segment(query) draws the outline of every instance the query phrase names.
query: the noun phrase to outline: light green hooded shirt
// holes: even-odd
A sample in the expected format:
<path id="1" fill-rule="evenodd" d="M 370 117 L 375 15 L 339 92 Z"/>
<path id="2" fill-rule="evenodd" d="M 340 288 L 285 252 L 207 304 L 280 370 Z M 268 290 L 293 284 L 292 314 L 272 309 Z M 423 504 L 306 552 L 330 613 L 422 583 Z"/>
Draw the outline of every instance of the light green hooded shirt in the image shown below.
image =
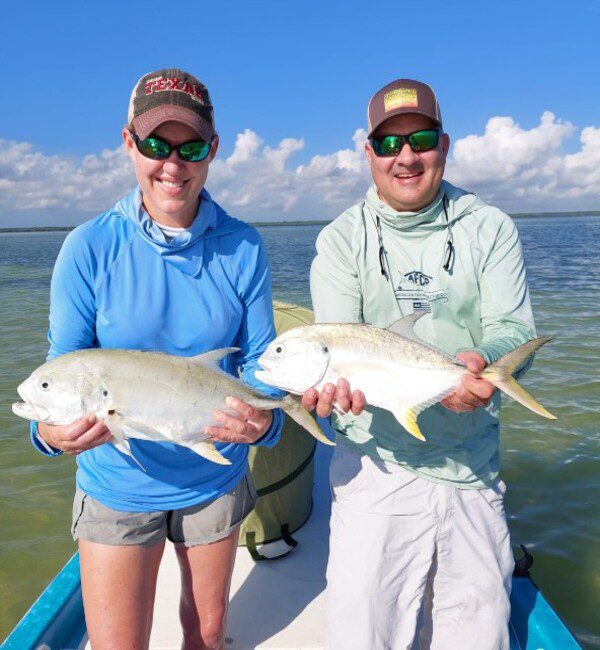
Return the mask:
<path id="1" fill-rule="evenodd" d="M 352 207 L 323 229 L 317 240 L 317 255 L 311 267 L 311 291 L 316 322 L 368 323 L 383 328 L 417 310 L 431 310 L 416 325 L 415 332 L 424 341 L 450 354 L 467 349 L 477 349 L 489 364 L 535 336 L 535 330 L 518 232 L 512 220 L 500 210 L 487 205 L 478 197 L 444 181 L 433 203 L 417 213 L 399 213 L 380 200 L 374 185 L 368 190 L 365 201 Z M 487 407 L 460 414 L 450 411 L 438 403 L 419 414 L 419 425 L 427 439 L 425 443 L 408 434 L 390 412 L 369 405 L 360 416 L 332 414 L 332 424 L 339 438 L 362 453 L 397 463 L 418 475 L 430 480 L 466 488 L 481 488 L 495 482 L 499 469 L 499 422 L 500 394 L 498 390 Z M 381 273 L 379 236 L 376 225 L 378 216 L 385 253 L 382 257 L 389 279 Z M 448 271 L 443 269 L 449 238 L 453 242 L 454 253 Z"/>

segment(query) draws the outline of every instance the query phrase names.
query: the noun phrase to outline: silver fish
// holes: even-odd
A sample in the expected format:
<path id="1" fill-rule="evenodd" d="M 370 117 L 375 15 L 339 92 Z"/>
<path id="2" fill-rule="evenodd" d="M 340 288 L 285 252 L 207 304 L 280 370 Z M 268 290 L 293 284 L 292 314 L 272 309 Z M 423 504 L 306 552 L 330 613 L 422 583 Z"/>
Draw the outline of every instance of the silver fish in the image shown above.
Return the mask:
<path id="1" fill-rule="evenodd" d="M 105 422 L 115 439 L 114 443 L 121 452 L 133 457 L 128 438 L 172 442 L 189 448 L 203 457 L 220 464 L 231 464 L 206 437 L 203 430 L 206 426 L 216 424 L 212 415 L 215 410 L 228 411 L 225 401 L 227 396 L 236 397 L 259 409 L 270 410 L 280 407 L 316 438 L 326 444 L 331 444 L 311 415 L 304 410 L 298 398 L 289 395 L 281 399 L 272 399 L 221 370 L 217 363 L 229 353 L 237 352 L 238 348 L 225 348 L 192 357 L 182 357 L 153 352 L 101 349 L 80 350 L 56 358 L 39 367 L 16 389 L 24 401 L 12 405 L 13 412 L 21 417 L 51 424 L 67 424 L 92 413 Z"/>
<path id="2" fill-rule="evenodd" d="M 328 383 L 336 383 L 340 377 L 347 379 L 352 387 L 362 390 L 368 404 L 390 411 L 408 432 L 420 440 L 426 440 L 417 423 L 418 414 L 456 390 L 467 370 L 461 361 L 419 340 L 413 330 L 414 323 L 424 314 L 415 313 L 397 321 L 386 330 L 365 324 L 319 324 L 300 327 L 287 331 L 272 342 L 257 362 L 263 369 L 254 374 L 260 381 L 299 395 L 313 386 L 320 391 Z M 526 359 L 551 338 L 541 337 L 530 341 L 493 363 L 477 376 L 484 378 L 511 397 L 536 413 L 550 419 L 556 419 L 518 384 L 511 375 Z"/>

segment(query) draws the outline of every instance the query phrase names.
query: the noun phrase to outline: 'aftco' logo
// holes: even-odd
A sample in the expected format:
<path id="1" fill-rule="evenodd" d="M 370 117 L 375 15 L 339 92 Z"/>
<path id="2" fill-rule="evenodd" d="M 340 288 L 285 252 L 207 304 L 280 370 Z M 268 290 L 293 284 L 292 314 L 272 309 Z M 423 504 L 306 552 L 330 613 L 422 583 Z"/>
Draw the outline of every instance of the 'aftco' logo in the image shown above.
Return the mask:
<path id="1" fill-rule="evenodd" d="M 426 286 L 430 284 L 433 278 L 417 270 L 404 274 L 404 278 L 411 283 L 416 285 L 422 287 Z"/>

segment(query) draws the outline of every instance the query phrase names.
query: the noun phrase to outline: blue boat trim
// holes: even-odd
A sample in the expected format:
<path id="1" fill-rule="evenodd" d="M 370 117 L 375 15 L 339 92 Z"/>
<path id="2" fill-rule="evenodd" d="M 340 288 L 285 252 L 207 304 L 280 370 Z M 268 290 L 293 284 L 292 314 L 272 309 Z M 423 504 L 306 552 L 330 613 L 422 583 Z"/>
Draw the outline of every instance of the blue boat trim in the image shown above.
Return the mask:
<path id="1" fill-rule="evenodd" d="M 528 577 L 513 577 L 511 597 L 511 616 L 509 625 L 511 650 L 574 650 L 582 648 L 567 627 L 550 605 L 533 581 Z"/>
<path id="2" fill-rule="evenodd" d="M 80 579 L 79 558 L 77 552 L 69 561 L 45 590 L 2 645 L 1 650 L 33 650 L 45 642 L 51 648 L 78 648 L 86 633 Z M 582 648 L 531 579 L 527 576 L 514 577 L 512 582 L 510 632 L 511 650 L 576 650 Z"/>
<path id="3" fill-rule="evenodd" d="M 1 650 L 33 650 L 46 643 L 50 648 L 78 648 L 86 632 L 81 587 L 79 556 L 75 553 L 48 586 L 2 644 Z"/>

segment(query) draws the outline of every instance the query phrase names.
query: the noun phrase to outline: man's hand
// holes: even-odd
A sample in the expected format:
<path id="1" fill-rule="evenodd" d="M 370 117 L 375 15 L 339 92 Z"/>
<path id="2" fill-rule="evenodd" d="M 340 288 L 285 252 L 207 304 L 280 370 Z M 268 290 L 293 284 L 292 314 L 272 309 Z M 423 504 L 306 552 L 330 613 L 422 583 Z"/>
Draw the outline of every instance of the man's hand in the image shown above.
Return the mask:
<path id="1" fill-rule="evenodd" d="M 311 388 L 303 394 L 302 403 L 305 409 L 310 412 L 316 407 L 316 414 L 320 417 L 328 417 L 332 411 L 334 402 L 340 410 L 344 412 L 352 411 L 353 415 L 359 415 L 364 409 L 366 405 L 365 395 L 361 391 L 356 390 L 351 393 L 349 384 L 347 380 L 342 378 L 337 382 L 337 386 L 330 383 L 325 385 L 320 394 L 315 388 Z"/>
<path id="2" fill-rule="evenodd" d="M 50 425 L 38 422 L 38 434 L 47 444 L 68 454 L 75 455 L 110 441 L 112 436 L 105 423 L 97 420 L 96 416 L 91 415 L 67 425 Z"/>
<path id="3" fill-rule="evenodd" d="M 475 377 L 466 373 L 462 377 L 462 384 L 456 391 L 445 398 L 441 401 L 442 405 L 451 410 L 460 413 L 472 411 L 477 407 L 486 406 L 489 402 L 496 388 L 493 384 L 481 378 Z M 480 373 L 485 369 L 486 365 L 485 359 L 478 353 L 473 351 L 466 351 L 456 354 L 457 358 L 464 362 L 471 373 Z"/>
<path id="4" fill-rule="evenodd" d="M 223 426 L 211 426 L 206 428 L 205 432 L 211 440 L 232 443 L 254 443 L 268 431 L 273 421 L 273 415 L 271 410 L 265 411 L 253 407 L 241 400 L 230 396 L 226 400 L 227 406 L 234 411 L 234 414 L 229 414 L 222 411 L 215 411 L 214 416 Z"/>

